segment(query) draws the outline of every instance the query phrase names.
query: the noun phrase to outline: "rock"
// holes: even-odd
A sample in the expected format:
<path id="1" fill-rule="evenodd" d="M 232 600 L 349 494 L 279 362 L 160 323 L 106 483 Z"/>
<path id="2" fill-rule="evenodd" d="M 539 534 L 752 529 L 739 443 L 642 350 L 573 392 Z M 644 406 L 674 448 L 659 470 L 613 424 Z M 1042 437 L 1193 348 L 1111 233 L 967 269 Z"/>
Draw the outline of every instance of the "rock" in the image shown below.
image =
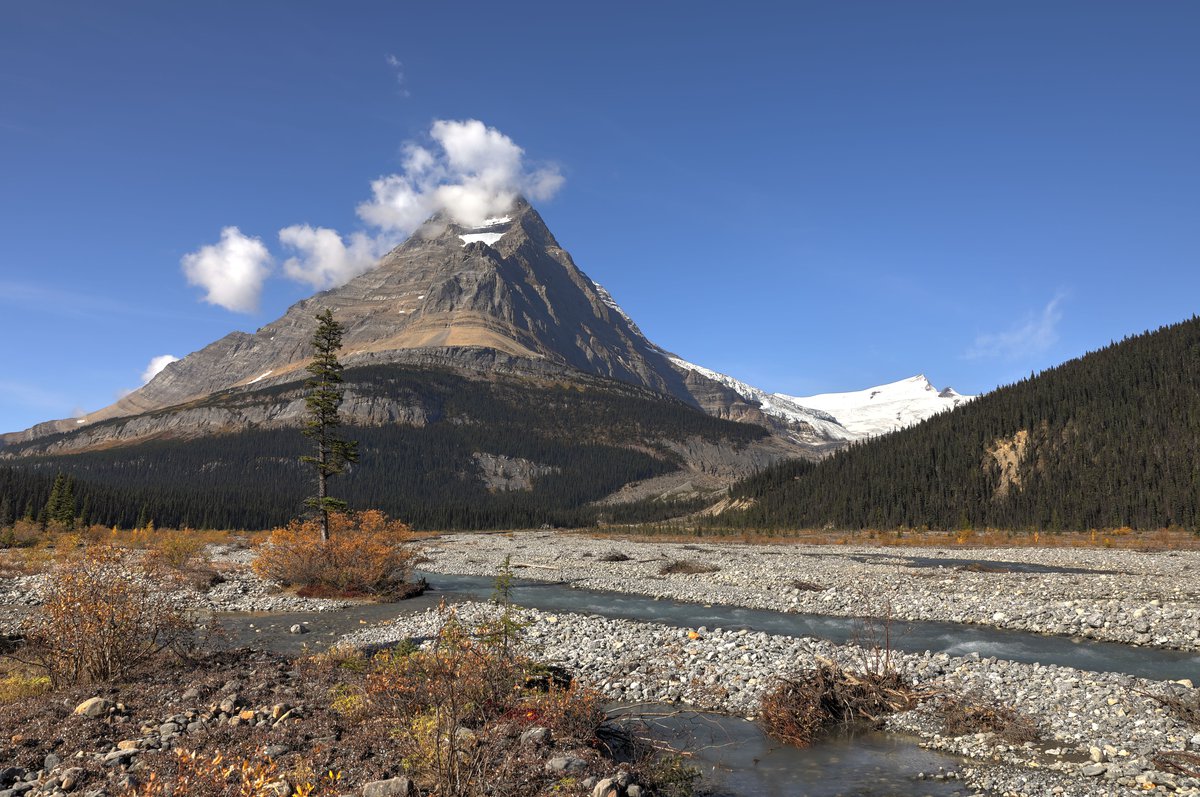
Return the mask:
<path id="1" fill-rule="evenodd" d="M 114 706 L 112 702 L 100 697 L 93 697 L 76 706 L 74 714 L 95 718 L 106 716 Z"/>
<path id="2" fill-rule="evenodd" d="M 132 739 L 128 739 L 119 741 L 116 746 L 118 750 L 137 750 L 140 748 L 141 744 L 140 740 Z"/>
<path id="3" fill-rule="evenodd" d="M 304 634 L 310 632 L 306 625 L 302 624 L 293 624 L 289 629 L 289 633 L 294 634 Z"/>
<path id="4" fill-rule="evenodd" d="M 530 728 L 520 735 L 520 741 L 522 745 L 531 745 L 542 746 L 550 744 L 552 740 L 552 735 L 550 729 L 542 726 L 535 726 Z"/>
<path id="5" fill-rule="evenodd" d="M 232 714 L 237 708 L 240 703 L 240 698 L 238 694 L 234 693 L 226 697 L 219 703 L 218 707 L 220 711 L 226 714 Z"/>
<path id="6" fill-rule="evenodd" d="M 592 797 L 619 797 L 619 788 L 613 778 L 606 778 L 597 782 L 592 792 Z"/>
<path id="7" fill-rule="evenodd" d="M 71 791 L 77 787 L 83 780 L 85 776 L 85 770 L 80 767 L 70 767 L 62 773 L 60 787 L 65 791 Z"/>
<path id="8" fill-rule="evenodd" d="M 158 730 L 161 736 L 165 737 L 180 732 L 180 725 L 174 722 L 168 722 L 159 726 Z"/>
<path id="9" fill-rule="evenodd" d="M 243 711 L 239 713 L 238 717 L 244 722 L 254 721 L 256 714 L 255 710 L 249 709 Z"/>
<path id="10" fill-rule="evenodd" d="M 1083 766 L 1081 772 L 1084 776 L 1093 777 L 1097 777 L 1103 774 L 1107 771 L 1107 767 L 1103 764 L 1099 763 L 1093 763 Z"/>
<path id="11" fill-rule="evenodd" d="M 367 783 L 362 789 L 362 797 L 407 797 L 414 792 L 413 783 L 406 777 L 401 776 L 394 778 Z"/>
<path id="12" fill-rule="evenodd" d="M 43 764 L 43 769 L 48 772 L 58 767 L 61 763 L 61 758 L 57 755 L 53 753 L 49 753 L 44 757 Z"/>
<path id="13" fill-rule="evenodd" d="M 112 767 L 117 766 L 123 766 L 127 764 L 138 754 L 138 750 L 134 749 L 132 750 L 116 750 L 106 754 L 102 760 L 103 765 Z"/>
<path id="14" fill-rule="evenodd" d="M 282 744 L 273 744 L 266 746 L 263 750 L 263 754 L 269 758 L 274 759 L 286 754 L 290 751 L 290 747 Z"/>
<path id="15" fill-rule="evenodd" d="M 572 757 L 563 756 L 550 759 L 545 766 L 546 770 L 552 772 L 577 772 L 585 770 L 587 766 L 587 762 L 581 759 Z"/>
<path id="16" fill-rule="evenodd" d="M 630 784 L 625 791 L 626 797 L 643 797 L 643 789 L 637 784 Z"/>

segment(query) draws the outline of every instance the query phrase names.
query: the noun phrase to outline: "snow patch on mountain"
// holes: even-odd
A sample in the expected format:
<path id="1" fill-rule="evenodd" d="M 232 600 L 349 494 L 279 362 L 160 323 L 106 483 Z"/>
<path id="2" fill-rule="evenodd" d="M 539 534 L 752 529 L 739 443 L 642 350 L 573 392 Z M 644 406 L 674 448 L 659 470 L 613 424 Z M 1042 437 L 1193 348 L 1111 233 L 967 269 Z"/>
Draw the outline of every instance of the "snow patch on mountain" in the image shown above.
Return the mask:
<path id="1" fill-rule="evenodd" d="M 463 246 L 470 243 L 480 241 L 489 246 L 494 244 L 503 237 L 504 233 L 498 233 L 492 232 L 488 233 L 473 233 L 458 235 L 463 242 Z"/>
<path id="2" fill-rule="evenodd" d="M 856 438 L 874 437 L 913 425 L 941 412 L 952 409 L 975 398 L 959 394 L 950 387 L 940 391 L 922 374 L 910 378 L 858 391 L 801 396 L 773 394 L 776 398 L 829 413 Z"/>
<path id="3" fill-rule="evenodd" d="M 788 398 L 766 392 L 725 374 L 703 367 L 668 354 L 668 358 L 672 364 L 681 369 L 694 372 L 723 385 L 759 407 L 765 414 L 793 422 L 803 423 L 812 427 L 817 434 L 832 440 L 854 440 L 858 436 L 842 426 L 835 417 L 824 411 L 803 406 Z"/>
<path id="4" fill-rule="evenodd" d="M 640 336 L 645 337 L 635 322 L 616 302 L 608 290 L 599 284 L 593 281 L 592 283 L 599 297 L 604 304 L 620 316 L 628 325 L 632 330 Z"/>

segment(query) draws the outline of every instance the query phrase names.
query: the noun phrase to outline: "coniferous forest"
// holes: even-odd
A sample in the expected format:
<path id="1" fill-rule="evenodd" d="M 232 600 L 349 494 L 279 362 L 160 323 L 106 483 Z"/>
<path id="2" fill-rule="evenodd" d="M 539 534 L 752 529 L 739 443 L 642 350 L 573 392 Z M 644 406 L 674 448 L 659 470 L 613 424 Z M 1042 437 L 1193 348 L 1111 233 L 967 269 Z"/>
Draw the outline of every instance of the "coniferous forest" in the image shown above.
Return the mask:
<path id="1" fill-rule="evenodd" d="M 419 404 L 429 421 L 424 425 L 344 426 L 342 436 L 359 441 L 359 461 L 331 483 L 332 492 L 355 509 L 378 508 L 419 528 L 483 528 L 590 525 L 602 514 L 609 519 L 660 519 L 682 508 L 660 503 L 598 509 L 587 505 L 632 481 L 670 472 L 679 468 L 678 458 L 659 443 L 698 437 L 737 447 L 767 434 L 759 427 L 715 419 L 681 403 L 617 383 L 598 380 L 585 384 L 554 384 L 512 379 L 474 380 L 448 371 L 392 366 L 348 368 L 345 378 L 359 392 L 377 391 Z M 15 518 L 46 519 L 57 474 L 70 476 L 75 510 L 83 523 L 134 527 L 150 520 L 158 526 L 255 529 L 276 526 L 304 513 L 304 500 L 315 492 L 312 467 L 299 461 L 312 448 L 299 429 L 277 428 L 185 439 L 157 439 L 136 444 L 70 454 L 20 456 L 0 462 L 0 501 L 7 501 Z M 480 476 L 475 453 L 518 458 L 546 467 L 527 490 L 493 490 Z M 236 396 L 237 401 L 268 401 L 297 387 L 285 385 Z M 215 404 L 232 398 L 219 395 L 210 400 Z"/>
<path id="2" fill-rule="evenodd" d="M 755 501 L 746 511 L 713 519 L 712 524 L 740 527 L 877 529 L 986 527 L 1035 530 L 1061 530 L 1130 527 L 1144 530 L 1172 526 L 1200 530 L 1200 317 L 1130 338 L 1003 388 L 911 428 L 854 445 L 819 463 L 787 462 L 734 485 L 733 496 Z"/>

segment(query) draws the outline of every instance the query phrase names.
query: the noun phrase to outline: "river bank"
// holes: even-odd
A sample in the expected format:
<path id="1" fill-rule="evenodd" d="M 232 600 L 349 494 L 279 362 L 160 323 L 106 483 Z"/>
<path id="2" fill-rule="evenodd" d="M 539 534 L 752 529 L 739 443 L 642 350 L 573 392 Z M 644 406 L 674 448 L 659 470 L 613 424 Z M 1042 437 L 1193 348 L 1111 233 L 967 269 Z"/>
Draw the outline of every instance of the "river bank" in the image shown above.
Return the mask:
<path id="1" fill-rule="evenodd" d="M 1099 549 L 922 549 L 912 553 L 861 546 L 753 545 L 704 541 L 696 544 L 620 541 L 559 532 L 518 532 L 510 534 L 447 534 L 426 542 L 424 569 L 433 572 L 493 576 L 508 557 L 521 578 L 568 582 L 576 586 L 694 602 L 839 616 L 890 615 L 909 620 L 933 620 L 1200 652 L 1200 551 L 1143 552 Z M 681 561 L 712 572 L 661 573 L 665 565 Z"/>
<path id="2" fill-rule="evenodd" d="M 1014 745 L 988 735 L 947 736 L 932 704 L 889 719 L 888 728 L 918 735 L 928 747 L 970 757 L 960 774 L 966 784 L 993 794 L 1107 796 L 1148 788 L 1191 795 L 1200 794 L 1200 781 L 1158 771 L 1151 759 L 1162 750 L 1200 749 L 1200 733 L 1169 715 L 1151 695 L 1188 687 L 1119 675 L 969 656 L 906 654 L 892 651 L 890 662 L 920 689 L 945 694 L 983 694 L 1036 720 L 1040 741 Z M 778 678 L 828 659 L 853 669 L 871 665 L 862 647 L 719 628 L 688 629 L 588 615 L 519 610 L 527 644 L 543 658 L 568 669 L 618 702 L 666 702 L 753 718 L 762 694 Z M 446 618 L 436 609 L 359 630 L 343 639 L 353 645 L 383 645 L 409 638 L 432 638 Z M 495 615 L 495 605 L 469 601 L 455 606 L 459 618 L 470 625 Z"/>

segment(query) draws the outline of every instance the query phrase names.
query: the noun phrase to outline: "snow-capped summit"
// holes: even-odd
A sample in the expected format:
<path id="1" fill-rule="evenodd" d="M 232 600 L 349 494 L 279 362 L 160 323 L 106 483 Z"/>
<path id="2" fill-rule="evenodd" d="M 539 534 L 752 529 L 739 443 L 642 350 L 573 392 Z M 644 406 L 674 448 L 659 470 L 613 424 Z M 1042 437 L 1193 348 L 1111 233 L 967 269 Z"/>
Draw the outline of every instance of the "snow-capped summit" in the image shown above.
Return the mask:
<path id="1" fill-rule="evenodd" d="M 839 424 L 859 438 L 882 435 L 920 422 L 934 415 L 971 400 L 976 397 L 961 395 L 949 387 L 939 391 L 923 373 L 913 377 L 859 391 L 821 394 L 803 397 L 774 394 L 777 398 L 802 406 L 824 411 L 836 418 Z"/>

